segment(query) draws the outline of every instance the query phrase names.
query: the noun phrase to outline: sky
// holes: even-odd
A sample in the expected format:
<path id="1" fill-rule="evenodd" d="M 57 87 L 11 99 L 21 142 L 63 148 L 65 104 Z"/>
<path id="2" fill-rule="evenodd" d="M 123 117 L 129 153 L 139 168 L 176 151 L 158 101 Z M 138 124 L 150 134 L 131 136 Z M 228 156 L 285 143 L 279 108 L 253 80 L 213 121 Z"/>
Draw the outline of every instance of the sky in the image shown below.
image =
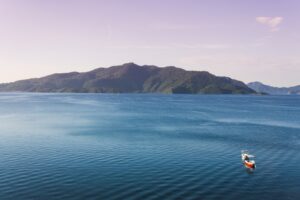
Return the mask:
<path id="1" fill-rule="evenodd" d="M 291 86 L 300 84 L 300 1 L 296 0 L 0 0 L 0 82 L 9 82 L 27 78 L 40 77 L 54 73 L 77 71 L 82 72 L 91 70 L 100 67 L 106 67 L 131 62 L 141 65 L 148 64 L 160 66 L 177 66 L 188 70 L 207 71 L 220 76 L 226 76 L 246 82 L 257 81 L 276 86 Z"/>

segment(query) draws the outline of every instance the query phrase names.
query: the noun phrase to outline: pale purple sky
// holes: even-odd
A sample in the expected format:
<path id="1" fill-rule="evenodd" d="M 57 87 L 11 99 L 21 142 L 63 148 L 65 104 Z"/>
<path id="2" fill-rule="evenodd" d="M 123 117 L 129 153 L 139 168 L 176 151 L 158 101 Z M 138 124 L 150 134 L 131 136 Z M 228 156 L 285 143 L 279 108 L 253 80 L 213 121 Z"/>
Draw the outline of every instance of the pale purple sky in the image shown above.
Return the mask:
<path id="1" fill-rule="evenodd" d="M 174 65 L 189 70 L 205 70 L 218 75 L 227 76 L 247 82 L 252 81 L 259 81 L 277 86 L 290 86 L 300 84 L 300 1 L 296 0 L 25 0 L 0 0 L 0 82 L 8 82 L 25 78 L 38 77 L 58 72 L 80 71 L 87 71 L 99 67 L 106 67 L 131 62 L 139 64 L 152 64 L 160 66 Z"/>

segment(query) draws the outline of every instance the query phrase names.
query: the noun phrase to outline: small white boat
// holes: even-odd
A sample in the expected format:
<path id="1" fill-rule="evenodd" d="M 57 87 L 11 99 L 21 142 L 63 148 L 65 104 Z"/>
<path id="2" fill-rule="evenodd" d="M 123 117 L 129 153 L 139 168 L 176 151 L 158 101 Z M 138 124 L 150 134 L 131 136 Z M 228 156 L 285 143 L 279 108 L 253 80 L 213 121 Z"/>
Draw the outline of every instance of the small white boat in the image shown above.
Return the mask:
<path id="1" fill-rule="evenodd" d="M 256 156 L 250 154 L 248 150 L 242 150 L 241 153 L 242 160 L 245 166 L 249 168 L 253 168 L 252 169 L 256 167 L 255 161 L 252 159 Z"/>

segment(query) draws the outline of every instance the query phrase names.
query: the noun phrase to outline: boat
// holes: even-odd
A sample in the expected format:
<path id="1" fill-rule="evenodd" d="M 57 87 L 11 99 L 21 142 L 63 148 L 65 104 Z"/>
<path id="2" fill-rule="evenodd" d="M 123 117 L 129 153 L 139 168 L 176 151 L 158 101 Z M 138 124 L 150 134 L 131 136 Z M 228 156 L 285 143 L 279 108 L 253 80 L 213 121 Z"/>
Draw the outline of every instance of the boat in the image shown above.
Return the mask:
<path id="1" fill-rule="evenodd" d="M 254 160 L 252 159 L 256 156 L 250 154 L 248 150 L 242 150 L 241 153 L 242 160 L 244 164 L 247 168 L 251 168 L 252 169 L 256 168 L 256 164 Z"/>
<path id="2" fill-rule="evenodd" d="M 254 160 L 248 161 L 245 160 L 244 162 L 245 166 L 251 168 L 255 168 L 255 161 Z"/>

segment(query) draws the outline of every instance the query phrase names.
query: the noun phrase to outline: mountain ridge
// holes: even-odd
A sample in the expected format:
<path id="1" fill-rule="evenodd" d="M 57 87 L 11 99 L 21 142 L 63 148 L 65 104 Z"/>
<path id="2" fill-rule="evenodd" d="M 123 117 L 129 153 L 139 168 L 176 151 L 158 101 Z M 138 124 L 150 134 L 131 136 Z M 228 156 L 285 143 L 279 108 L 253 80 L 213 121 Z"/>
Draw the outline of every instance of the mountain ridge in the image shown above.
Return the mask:
<path id="1" fill-rule="evenodd" d="M 265 93 L 273 95 L 300 95 L 300 85 L 289 87 L 276 87 L 264 84 L 260 82 L 256 81 L 255 82 L 251 82 L 247 84 L 247 86 L 259 93 Z"/>
<path id="2" fill-rule="evenodd" d="M 117 65 L 106 68 L 101 67 L 87 72 L 81 72 L 57 73 L 42 77 L 22 80 L 9 83 L 0 84 L 0 92 L 53 92 L 108 93 L 176 93 L 199 94 L 255 94 L 256 92 L 243 83 L 243 82 L 226 77 L 216 76 L 206 71 L 189 71 L 173 66 L 168 66 L 163 68 L 152 65 L 145 65 L 141 66 L 134 63 L 126 63 L 122 65 Z"/>

